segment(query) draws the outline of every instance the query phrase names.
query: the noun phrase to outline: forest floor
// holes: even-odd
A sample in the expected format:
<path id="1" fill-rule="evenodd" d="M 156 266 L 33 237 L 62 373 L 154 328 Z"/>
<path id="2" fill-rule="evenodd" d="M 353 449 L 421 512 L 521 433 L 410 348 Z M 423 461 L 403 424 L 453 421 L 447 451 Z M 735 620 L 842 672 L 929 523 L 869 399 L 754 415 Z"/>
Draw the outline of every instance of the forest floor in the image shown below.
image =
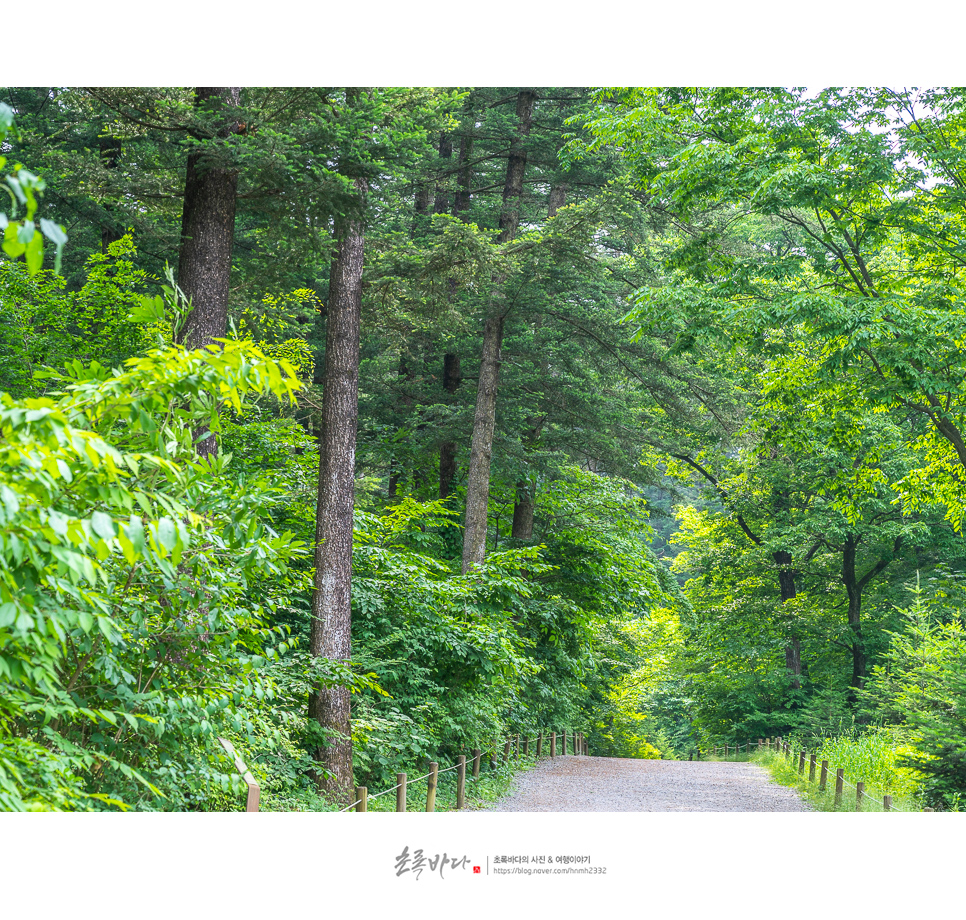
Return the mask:
<path id="1" fill-rule="evenodd" d="M 612 812 L 634 811 L 653 812 L 800 812 L 810 810 L 795 791 L 774 783 L 763 768 L 750 763 L 668 761 L 576 756 L 540 760 L 532 770 L 518 775 L 510 793 L 486 810 L 501 812 Z"/>

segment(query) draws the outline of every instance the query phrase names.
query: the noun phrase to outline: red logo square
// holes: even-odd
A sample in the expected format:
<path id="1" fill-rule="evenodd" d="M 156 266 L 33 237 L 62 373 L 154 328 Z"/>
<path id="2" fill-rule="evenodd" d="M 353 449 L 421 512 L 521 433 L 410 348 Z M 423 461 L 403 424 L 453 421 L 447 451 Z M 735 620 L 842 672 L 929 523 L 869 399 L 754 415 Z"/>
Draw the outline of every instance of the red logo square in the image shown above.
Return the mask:
<path id="1" fill-rule="evenodd" d="M 481 872 L 481 867 L 479 866 L 474 866 L 473 869 L 474 874 L 480 874 Z"/>

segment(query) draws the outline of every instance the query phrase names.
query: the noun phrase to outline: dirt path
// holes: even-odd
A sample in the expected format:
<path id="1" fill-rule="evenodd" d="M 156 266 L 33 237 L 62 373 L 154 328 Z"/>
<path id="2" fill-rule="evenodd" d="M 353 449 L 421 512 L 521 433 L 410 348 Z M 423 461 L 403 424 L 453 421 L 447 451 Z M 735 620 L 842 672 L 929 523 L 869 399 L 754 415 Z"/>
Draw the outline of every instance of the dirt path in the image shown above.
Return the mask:
<path id="1" fill-rule="evenodd" d="M 541 760 L 533 770 L 517 776 L 512 793 L 487 810 L 505 812 L 617 812 L 628 811 L 661 812 L 679 811 L 770 812 L 799 812 L 809 810 L 794 791 L 772 782 L 767 771 L 751 763 L 692 762 L 568 756 Z"/>

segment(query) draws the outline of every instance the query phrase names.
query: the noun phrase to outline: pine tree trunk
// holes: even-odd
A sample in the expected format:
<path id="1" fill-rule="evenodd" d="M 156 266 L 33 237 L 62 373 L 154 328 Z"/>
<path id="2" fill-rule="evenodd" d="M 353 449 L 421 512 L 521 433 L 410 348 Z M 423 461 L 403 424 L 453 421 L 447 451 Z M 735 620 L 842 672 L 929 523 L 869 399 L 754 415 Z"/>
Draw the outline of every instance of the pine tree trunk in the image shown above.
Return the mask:
<path id="1" fill-rule="evenodd" d="M 413 377 L 405 352 L 401 349 L 397 371 L 397 378 L 401 391 L 395 402 L 394 417 L 407 417 L 411 412 L 414 401 L 409 392 Z M 388 492 L 390 498 L 397 498 L 400 493 L 400 483 L 404 480 L 405 474 L 404 466 L 399 457 L 394 455 L 390 461 L 390 472 Z M 397 426 L 397 443 L 400 430 Z"/>
<path id="2" fill-rule="evenodd" d="M 494 278 L 490 314 L 485 322 L 478 391 L 468 474 L 462 565 L 464 574 L 471 566 L 481 564 L 485 560 L 490 470 L 495 421 L 500 359 L 505 317 L 503 290 L 504 278 Z M 500 222 L 499 244 L 514 239 L 520 221 L 520 206 L 527 155 L 523 140 L 529 135 L 536 96 L 531 90 L 519 92 L 517 104 L 518 132 L 510 146 Z"/>
<path id="3" fill-rule="evenodd" d="M 178 284 L 194 307 L 180 333 L 179 341 L 190 349 L 202 347 L 226 335 L 229 290 L 238 178 L 237 170 L 215 162 L 205 144 L 190 153 L 187 162 L 178 268 Z M 231 110 L 240 104 L 240 87 L 200 87 L 195 89 L 195 108 L 211 110 L 222 116 L 218 136 L 226 137 L 238 129 L 238 122 Z M 216 438 L 204 428 L 195 434 L 199 456 L 207 456 L 216 453 Z"/>
<path id="4" fill-rule="evenodd" d="M 440 450 L 440 463 L 439 496 L 442 500 L 450 495 L 457 471 L 457 452 L 456 443 L 447 441 L 442 444 Z M 443 370 L 443 386 L 448 393 L 453 394 L 459 386 L 462 380 L 459 354 L 448 353 L 444 355 Z"/>
<path id="5" fill-rule="evenodd" d="M 524 540 L 531 540 L 533 535 L 534 517 L 534 498 L 531 486 L 522 479 L 517 485 L 512 524 L 512 536 L 517 539 Z"/>
<path id="6" fill-rule="evenodd" d="M 100 136 L 98 140 L 99 155 L 102 165 L 108 170 L 113 172 L 117 169 L 122 151 L 122 144 L 119 138 L 108 136 Z M 101 253 L 107 253 L 109 245 L 120 240 L 124 234 L 118 229 L 117 221 L 111 217 L 116 209 L 110 204 L 106 204 L 105 209 L 107 216 L 101 224 Z"/>
<path id="7" fill-rule="evenodd" d="M 473 144 L 472 128 L 461 137 L 460 149 L 457 167 L 458 187 L 453 199 L 453 215 L 458 216 L 469 207 L 471 174 L 468 162 Z M 452 493 L 452 485 L 457 473 L 457 446 L 455 442 L 447 441 L 440 445 L 439 469 L 440 473 L 439 496 L 442 500 Z M 444 357 L 444 388 L 452 394 L 462 381 L 460 370 L 460 355 L 448 352 Z M 450 295 L 455 297 L 456 283 L 451 281 Z M 440 153 L 443 157 L 444 146 L 441 139 Z M 452 143 L 448 142 L 450 157 L 452 152 Z M 441 200 L 441 196 L 437 193 L 437 206 Z"/>
<path id="8" fill-rule="evenodd" d="M 461 137 L 457 176 L 457 188 L 454 198 L 453 214 L 457 216 L 469 208 L 471 199 L 472 168 L 470 164 L 474 141 L 472 125 Z"/>
<path id="9" fill-rule="evenodd" d="M 324 360 L 315 559 L 315 573 L 310 640 L 311 656 L 346 661 L 351 658 L 351 580 L 355 451 L 358 413 L 358 386 L 364 237 L 362 219 L 354 216 L 344 221 L 331 270 L 327 312 L 326 346 Z M 332 776 L 317 775 L 319 789 L 346 803 L 351 802 L 353 783 L 349 690 L 345 686 L 312 690 L 309 700 L 309 718 L 330 734 L 326 742 L 313 751 L 314 759 Z M 365 180 L 355 181 L 361 198 L 368 191 Z"/>
<path id="10" fill-rule="evenodd" d="M 490 467 L 495 426 L 495 411 L 504 321 L 502 314 L 487 318 L 484 328 L 483 347 L 479 377 L 479 386 L 474 421 L 467 483 L 462 570 L 465 574 L 472 566 L 482 564 L 485 558 L 487 528 Z"/>
<path id="11" fill-rule="evenodd" d="M 449 195 L 445 183 L 441 181 L 437 181 L 435 189 L 434 213 L 439 214 L 443 214 L 448 213 L 450 206 Z M 453 146 L 452 139 L 449 135 L 441 134 L 438 148 L 440 160 L 452 160 Z"/>
<path id="12" fill-rule="evenodd" d="M 512 536 L 517 539 L 528 541 L 533 537 L 535 498 L 533 484 L 523 475 L 517 482 L 512 529 Z M 566 202 L 567 184 L 558 181 L 551 187 L 548 203 L 548 219 L 554 217 L 557 212 Z M 523 440 L 524 462 L 528 463 L 525 456 L 535 444 L 540 432 L 540 425 L 535 425 Z M 544 360 L 537 363 L 542 374 L 546 376 L 548 369 Z M 539 317 L 535 323 L 535 335 L 539 333 L 541 326 Z"/>

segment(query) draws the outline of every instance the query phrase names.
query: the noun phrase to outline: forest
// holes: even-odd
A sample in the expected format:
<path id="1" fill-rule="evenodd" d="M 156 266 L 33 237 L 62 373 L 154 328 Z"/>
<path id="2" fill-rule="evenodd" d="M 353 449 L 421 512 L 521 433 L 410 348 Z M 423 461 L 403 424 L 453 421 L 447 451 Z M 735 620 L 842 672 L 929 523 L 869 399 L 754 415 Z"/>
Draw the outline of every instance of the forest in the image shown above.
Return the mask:
<path id="1" fill-rule="evenodd" d="M 356 784 L 378 789 L 485 742 L 553 727 L 583 733 L 593 756 L 681 759 L 775 735 L 873 760 L 878 777 L 925 808 L 966 809 L 966 89 L 938 87 L 293 87 L 0 87 L 0 616 L 0 811 L 237 811 L 242 780 L 217 739 L 229 739 L 259 781 L 265 811 L 328 811 L 350 804 Z"/>

